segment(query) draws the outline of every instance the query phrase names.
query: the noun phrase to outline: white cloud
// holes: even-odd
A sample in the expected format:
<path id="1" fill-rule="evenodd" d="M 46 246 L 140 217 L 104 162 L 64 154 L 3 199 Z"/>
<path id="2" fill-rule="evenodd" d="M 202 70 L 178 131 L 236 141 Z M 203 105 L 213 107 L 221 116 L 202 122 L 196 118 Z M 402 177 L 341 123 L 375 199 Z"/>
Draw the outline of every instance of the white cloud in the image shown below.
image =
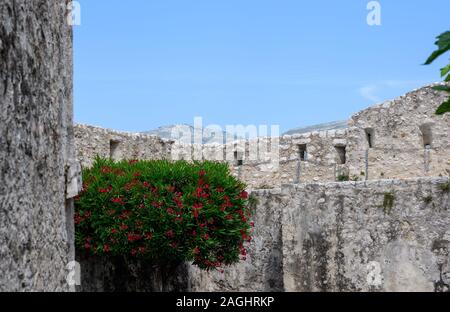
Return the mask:
<path id="1" fill-rule="evenodd" d="M 379 102 L 380 100 L 380 99 L 376 94 L 377 89 L 378 91 L 378 86 L 374 84 L 371 84 L 364 86 L 359 89 L 359 92 L 362 97 L 372 102 Z"/>
<path id="2" fill-rule="evenodd" d="M 385 80 L 380 82 L 372 83 L 362 86 L 359 90 L 359 94 L 364 98 L 374 103 L 381 102 L 382 98 L 381 94 L 388 89 L 396 89 L 409 88 L 420 85 L 425 84 L 425 82 L 417 81 L 395 80 Z"/>

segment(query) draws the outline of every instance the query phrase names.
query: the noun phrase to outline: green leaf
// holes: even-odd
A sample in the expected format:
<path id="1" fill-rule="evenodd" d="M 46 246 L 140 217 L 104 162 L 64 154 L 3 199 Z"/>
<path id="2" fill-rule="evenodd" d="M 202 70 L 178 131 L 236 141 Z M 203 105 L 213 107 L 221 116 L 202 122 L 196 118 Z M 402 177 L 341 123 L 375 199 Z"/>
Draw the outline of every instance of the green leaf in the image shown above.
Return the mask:
<path id="1" fill-rule="evenodd" d="M 450 82 L 450 73 L 446 78 L 445 80 L 446 82 Z"/>
<path id="2" fill-rule="evenodd" d="M 449 74 L 450 68 L 450 64 L 447 65 L 447 66 L 441 69 L 441 77 L 444 77 L 448 72 Z"/>
<path id="3" fill-rule="evenodd" d="M 435 86 L 431 88 L 434 90 L 438 91 L 442 91 L 449 92 L 450 94 L 450 88 L 449 86 L 439 85 L 440 86 Z"/>
<path id="4" fill-rule="evenodd" d="M 428 65 L 432 63 L 433 61 L 446 52 L 450 50 L 450 31 L 447 31 L 437 37 L 437 41 L 435 43 L 438 47 L 438 49 L 432 53 L 425 63 L 424 65 Z"/>
<path id="5" fill-rule="evenodd" d="M 450 99 L 447 100 L 447 101 L 440 105 L 441 106 L 437 109 L 436 113 L 437 115 L 441 115 L 445 113 L 450 112 Z"/>

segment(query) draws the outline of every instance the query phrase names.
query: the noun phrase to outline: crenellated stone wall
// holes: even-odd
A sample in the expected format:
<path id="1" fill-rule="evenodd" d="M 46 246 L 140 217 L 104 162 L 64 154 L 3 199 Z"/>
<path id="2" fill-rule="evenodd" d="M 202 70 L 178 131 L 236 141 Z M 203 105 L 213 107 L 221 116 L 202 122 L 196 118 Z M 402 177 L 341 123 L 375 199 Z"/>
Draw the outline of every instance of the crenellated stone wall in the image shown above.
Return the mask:
<path id="1" fill-rule="evenodd" d="M 225 161 L 229 163 L 231 171 L 252 188 L 275 188 L 287 183 L 312 182 L 347 180 L 361 180 L 407 178 L 433 176 L 448 176 L 450 172 L 450 114 L 434 115 L 435 110 L 445 99 L 446 95 L 427 86 L 408 93 L 400 98 L 366 109 L 351 117 L 348 129 L 320 131 L 277 137 L 263 137 L 255 139 L 230 142 L 224 145 L 216 144 L 184 144 L 147 135 L 126 133 L 89 126 L 77 125 L 75 132 L 77 144 L 78 156 L 84 166 L 90 165 L 95 155 L 120 159 L 125 158 L 187 160 L 202 160 Z"/>
<path id="2" fill-rule="evenodd" d="M 77 152 L 77 157 L 83 167 L 87 167 L 91 166 L 96 156 L 107 158 L 111 158 L 115 160 L 128 159 L 143 159 L 147 160 L 158 159 L 165 159 L 169 157 L 173 142 L 160 139 L 159 137 L 137 133 L 135 134 L 111 130 L 93 126 L 76 124 L 74 128 L 75 143 Z"/>
<path id="3" fill-rule="evenodd" d="M 450 172 L 450 114 L 435 115 L 436 108 L 447 98 L 445 93 L 433 90 L 428 86 L 411 92 L 399 98 L 364 110 L 354 115 L 349 122 L 350 127 L 348 131 L 348 164 L 350 175 L 358 176 L 365 172 L 366 160 L 367 156 L 368 179 L 399 178 L 405 178 L 419 176 L 448 176 Z M 367 132 L 371 133 L 372 146 L 369 148 Z"/>

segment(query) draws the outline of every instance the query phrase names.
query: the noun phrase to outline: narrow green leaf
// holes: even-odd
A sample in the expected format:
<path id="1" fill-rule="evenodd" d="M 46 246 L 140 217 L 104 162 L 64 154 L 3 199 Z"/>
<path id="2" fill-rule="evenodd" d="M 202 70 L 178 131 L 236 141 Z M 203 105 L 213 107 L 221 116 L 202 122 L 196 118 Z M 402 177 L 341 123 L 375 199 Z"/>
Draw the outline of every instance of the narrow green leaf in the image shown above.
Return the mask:
<path id="1" fill-rule="evenodd" d="M 424 65 L 428 65 L 432 63 L 433 61 L 446 52 L 450 50 L 450 43 L 449 43 L 441 49 L 439 49 L 433 52 L 424 64 Z"/>
<path id="2" fill-rule="evenodd" d="M 446 78 L 445 80 L 446 82 L 450 82 L 450 73 Z"/>
<path id="3" fill-rule="evenodd" d="M 432 53 L 425 63 L 424 64 L 424 65 L 428 65 L 430 64 L 441 55 L 450 50 L 450 31 L 447 31 L 437 37 L 437 41 L 435 43 L 438 47 L 438 49 Z"/>
<path id="4" fill-rule="evenodd" d="M 447 66 L 441 69 L 441 77 L 444 77 L 448 72 L 449 74 L 450 68 L 450 64 L 447 65 Z"/>
<path id="5" fill-rule="evenodd" d="M 447 101 L 440 105 L 436 112 L 437 115 L 441 115 L 445 113 L 450 112 L 450 99 L 447 100 Z"/>
<path id="6" fill-rule="evenodd" d="M 441 49 L 450 44 L 450 31 L 446 31 L 437 37 L 438 40 L 434 43 Z"/>

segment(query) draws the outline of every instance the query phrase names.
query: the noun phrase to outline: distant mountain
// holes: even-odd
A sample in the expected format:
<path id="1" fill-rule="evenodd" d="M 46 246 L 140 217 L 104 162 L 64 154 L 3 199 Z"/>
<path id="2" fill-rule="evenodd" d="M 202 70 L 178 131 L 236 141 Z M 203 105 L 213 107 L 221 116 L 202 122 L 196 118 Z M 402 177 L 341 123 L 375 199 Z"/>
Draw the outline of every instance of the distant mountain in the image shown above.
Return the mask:
<path id="1" fill-rule="evenodd" d="M 194 143 L 194 127 L 186 124 L 177 124 L 173 125 L 163 126 L 156 129 L 144 132 L 143 133 L 157 136 L 164 139 L 173 140 L 182 143 Z M 282 135 L 289 135 L 306 133 L 316 131 L 334 130 L 347 128 L 347 121 L 335 121 L 337 122 L 332 122 L 297 128 L 287 131 Z M 228 133 L 225 131 L 220 131 L 217 133 L 207 128 L 203 130 L 202 144 L 223 144 L 238 139 L 242 139 L 242 137 L 235 137 L 232 133 Z"/>
<path id="2" fill-rule="evenodd" d="M 320 131 L 333 130 L 344 129 L 348 127 L 347 123 L 349 122 L 347 121 L 334 121 L 336 122 L 332 122 L 319 124 L 303 127 L 292 129 L 282 134 L 285 135 L 291 135 L 298 134 L 307 133 L 315 131 Z"/>
<path id="3" fill-rule="evenodd" d="M 184 124 L 173 125 L 163 126 L 156 129 L 144 132 L 143 133 L 157 136 L 164 139 L 168 139 L 180 142 L 181 143 L 194 143 L 194 127 L 190 125 Z M 233 135 L 223 131 L 216 133 L 208 128 L 203 130 L 203 134 L 202 143 L 205 144 L 223 144 L 228 141 L 229 142 L 233 141 L 235 138 Z M 198 130 L 201 131 L 201 129 Z"/>

